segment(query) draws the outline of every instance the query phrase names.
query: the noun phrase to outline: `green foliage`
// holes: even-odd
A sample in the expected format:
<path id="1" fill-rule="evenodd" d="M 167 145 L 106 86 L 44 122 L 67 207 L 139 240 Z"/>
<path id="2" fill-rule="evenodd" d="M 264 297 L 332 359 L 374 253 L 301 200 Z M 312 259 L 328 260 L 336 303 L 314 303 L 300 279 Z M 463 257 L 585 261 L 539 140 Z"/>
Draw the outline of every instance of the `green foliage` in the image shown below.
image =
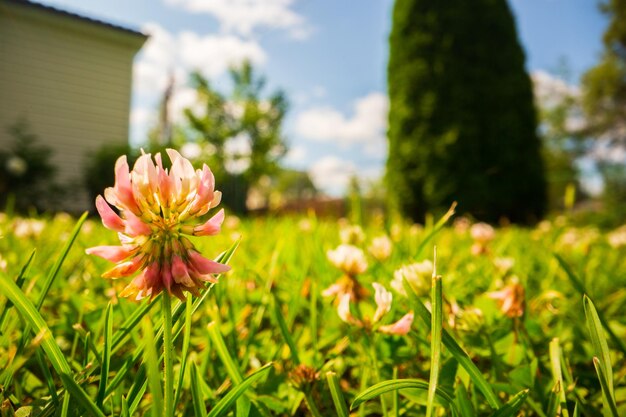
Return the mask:
<path id="1" fill-rule="evenodd" d="M 233 195 L 232 201 L 225 199 L 224 203 L 237 212 L 245 212 L 245 203 L 250 187 L 255 185 L 262 177 L 276 174 L 279 169 L 279 162 L 287 150 L 282 131 L 282 124 L 287 108 L 287 102 L 283 92 L 277 91 L 266 97 L 262 96 L 266 81 L 255 74 L 250 62 L 246 62 L 241 67 L 231 69 L 232 90 L 227 96 L 214 88 L 206 78 L 199 73 L 192 74 L 192 84 L 197 91 L 201 110 L 189 108 L 184 111 L 188 122 L 187 135 L 197 142 L 211 149 L 202 157 L 215 174 L 217 182 L 223 184 L 222 189 L 224 196 Z"/>
<path id="2" fill-rule="evenodd" d="M 503 217 L 515 222 L 530 222 L 540 219 L 546 207 L 544 169 L 540 153 L 540 142 L 536 133 L 536 119 L 530 80 L 524 69 L 524 55 L 517 38 L 513 17 L 505 0 L 458 1 L 442 3 L 425 0 L 397 0 L 394 7 L 388 70 L 388 86 L 390 102 L 389 125 L 389 155 L 387 163 L 387 182 L 392 206 L 415 220 L 423 220 L 426 211 L 446 209 L 453 201 L 458 201 L 460 211 L 488 221 L 497 221 Z"/>
<path id="3" fill-rule="evenodd" d="M 258 218 L 241 220 L 240 226 L 225 225 L 222 234 L 197 241 L 200 252 L 216 256 L 215 248 L 232 248 L 216 258 L 232 265 L 233 270 L 196 298 L 172 302 L 172 333 L 176 355 L 174 378 L 176 415 L 317 416 L 348 415 L 346 404 L 370 417 L 385 415 L 379 399 L 387 397 L 387 416 L 426 416 L 432 357 L 438 356 L 441 364 L 432 401 L 441 414 L 467 417 L 556 415 L 559 406 L 568 408 L 569 416 L 623 415 L 626 411 L 624 371 L 626 348 L 625 291 L 626 246 L 612 247 L 604 235 L 560 222 L 547 222 L 534 229 L 511 227 L 499 229 L 484 255 L 472 255 L 472 237 L 466 230 L 444 227 L 445 220 L 424 229 L 395 224 L 392 257 L 381 263 L 368 256 L 369 269 L 357 278 L 366 289 L 375 281 L 389 288 L 394 271 L 402 265 L 431 257 L 425 254 L 436 244 L 438 280 L 434 299 L 417 295 L 406 281 L 404 294 L 394 291 L 392 305 L 384 324 L 391 323 L 412 309 L 416 318 L 405 337 L 382 334 L 342 322 L 334 302 L 321 294 L 343 274 L 327 260 L 325 250 L 339 245 L 339 223 L 315 219 L 313 229 L 299 230 L 301 218 Z M 26 238 L 15 235 L 16 225 L 25 219 L 0 216 L 0 403 L 4 414 L 32 415 L 162 415 L 162 336 L 164 325 L 159 311 L 160 297 L 139 303 L 114 296 L 128 281 L 100 279 L 108 263 L 83 255 L 86 247 L 112 243 L 114 235 L 92 219 L 76 221 L 65 216 L 42 220 L 46 226 L 39 235 Z M 525 315 L 515 318 L 506 317 L 487 293 L 515 276 L 525 288 Z M 352 311 L 364 319 L 375 311 L 374 294 L 370 292 Z M 369 224 L 361 250 L 383 232 L 382 224 Z M 464 327 L 464 314 L 472 308 L 481 309 L 480 321 Z M 504 272 L 496 259 L 507 256 L 516 261 Z M 234 234 L 245 236 L 234 256 L 238 241 Z M 298 381 L 292 375 L 304 367 Z M 53 365 L 46 373 L 40 364 Z"/>
<path id="4" fill-rule="evenodd" d="M 576 190 L 576 197 L 579 201 L 586 197 L 579 180 L 580 173 L 575 163 L 578 158 L 584 155 L 586 151 L 586 132 L 584 127 L 580 96 L 573 91 L 563 89 L 558 91 L 550 91 L 542 96 L 536 97 L 539 110 L 540 130 L 540 136 L 543 144 L 542 151 L 546 174 L 548 202 L 548 208 L 552 211 L 564 210 L 565 206 L 564 197 L 568 189 L 572 187 Z M 565 86 L 568 75 L 567 63 L 563 62 L 559 75 Z"/>
<path id="5" fill-rule="evenodd" d="M 135 161 L 139 156 L 139 152 L 131 148 L 128 143 L 122 143 L 118 144 L 106 144 L 102 146 L 94 153 L 87 156 L 86 164 L 83 168 L 84 172 L 85 184 L 91 202 L 108 187 L 112 187 L 115 182 L 115 172 L 113 168 L 118 158 L 123 155 L 127 156 L 128 163 L 132 167 Z"/>
<path id="6" fill-rule="evenodd" d="M 602 3 L 601 8 L 609 18 L 609 24 L 604 36 L 604 50 L 600 62 L 585 73 L 582 79 L 584 109 L 587 114 L 590 132 L 596 135 L 603 134 L 617 140 L 623 140 L 620 130 L 626 122 L 626 0 L 608 0 Z"/>
<path id="7" fill-rule="evenodd" d="M 32 132 L 26 120 L 20 120 L 6 129 L 14 139 L 8 150 L 0 150 L 0 206 L 5 207 L 11 195 L 14 200 L 15 208 L 22 212 L 32 208 L 39 210 L 52 209 L 63 191 L 53 182 L 56 169 L 50 160 L 52 153 L 49 147 L 41 144 L 38 137 Z"/>
<path id="8" fill-rule="evenodd" d="M 612 146 L 625 147 L 624 130 L 626 126 L 626 0 L 607 0 L 601 4 L 601 8 L 609 19 L 609 25 L 603 36 L 604 46 L 604 51 L 598 64 L 587 71 L 582 77 L 583 106 L 588 120 L 587 134 L 604 142 L 604 145 Z M 606 221 L 610 224 L 622 223 L 626 218 L 626 212 L 623 208 L 626 204 L 626 179 L 624 161 L 601 160 L 598 165 L 604 181 L 604 192 L 602 198 L 607 216 Z"/>
<path id="9" fill-rule="evenodd" d="M 617 226 L 626 222 L 626 166 L 622 163 L 613 163 L 605 162 L 600 164 L 600 168 L 604 181 L 604 191 L 602 195 L 602 201 L 604 205 L 604 210 L 609 221 L 612 226 Z"/>
<path id="10" fill-rule="evenodd" d="M 283 169 L 276 175 L 276 183 L 271 186 L 285 199 L 296 200 L 309 199 L 314 197 L 317 195 L 318 191 L 308 173 L 304 171 L 300 171 L 291 169 Z"/>

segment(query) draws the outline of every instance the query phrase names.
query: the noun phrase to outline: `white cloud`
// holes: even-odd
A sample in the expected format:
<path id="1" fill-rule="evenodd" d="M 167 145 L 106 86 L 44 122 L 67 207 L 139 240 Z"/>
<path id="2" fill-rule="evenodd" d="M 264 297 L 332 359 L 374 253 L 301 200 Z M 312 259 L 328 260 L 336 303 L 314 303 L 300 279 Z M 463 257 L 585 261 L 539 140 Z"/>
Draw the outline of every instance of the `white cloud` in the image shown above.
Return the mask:
<path id="1" fill-rule="evenodd" d="M 131 110 L 130 119 L 130 123 L 133 125 L 144 125 L 153 121 L 154 112 L 149 109 L 141 107 L 136 107 Z"/>
<path id="2" fill-rule="evenodd" d="M 325 142 L 335 141 L 344 146 L 348 146 L 357 144 L 364 146 L 367 153 L 377 155 L 384 153 L 386 148 L 386 136 L 388 100 L 384 94 L 378 93 L 372 93 L 355 101 L 353 115 L 349 117 L 331 107 L 315 107 L 302 112 L 296 117 L 295 128 L 298 135 L 311 140 Z"/>
<path id="3" fill-rule="evenodd" d="M 168 108 L 172 123 L 180 123 L 184 121 L 184 115 L 183 110 L 187 108 L 191 108 L 195 114 L 202 114 L 203 109 L 197 100 L 197 93 L 195 89 L 188 87 L 179 87 L 174 90 Z"/>
<path id="4" fill-rule="evenodd" d="M 332 195 L 339 195 L 345 192 L 350 180 L 356 173 L 356 167 L 353 162 L 347 160 L 343 160 L 335 156 L 326 156 L 313 163 L 309 170 L 309 174 L 316 187 Z"/>
<path id="5" fill-rule="evenodd" d="M 174 80 L 174 86 L 170 100 L 169 109 L 172 121 L 176 123 L 182 121 L 184 108 L 192 107 L 196 102 L 196 92 L 187 85 L 190 72 L 197 70 L 210 79 L 214 79 L 221 76 L 231 67 L 248 60 L 257 66 L 265 63 L 267 59 L 266 53 L 256 41 L 243 39 L 236 36 L 223 34 L 202 36 L 192 32 L 186 31 L 176 34 L 172 34 L 156 23 L 149 23 L 142 29 L 151 36 L 144 46 L 134 66 L 133 80 L 135 92 L 153 103 L 151 108 L 134 109 L 130 119 L 133 124 L 133 140 L 142 141 L 150 126 L 154 124 L 158 117 L 158 108 L 164 92 L 172 76 Z"/>
<path id="6" fill-rule="evenodd" d="M 250 135 L 244 132 L 237 135 L 227 140 L 224 145 L 225 161 L 225 167 L 227 171 L 233 174 L 239 174 L 247 170 L 251 163 L 250 156 L 252 152 Z"/>
<path id="7" fill-rule="evenodd" d="M 561 102 L 568 97 L 578 97 L 580 94 L 580 90 L 578 86 L 569 84 L 562 79 L 542 70 L 536 70 L 531 75 L 535 97 L 542 106 L 551 107 Z"/>
<path id="8" fill-rule="evenodd" d="M 257 42 L 249 40 L 244 40 L 238 37 L 231 35 L 213 35 L 201 36 L 192 32 L 182 32 L 178 38 L 178 43 L 179 55 L 183 64 L 188 68 L 199 69 L 210 77 L 214 77 L 223 73 L 230 67 L 238 64 L 247 59 L 256 64 L 263 64 L 266 60 L 266 55 L 264 51 Z"/>
<path id="9" fill-rule="evenodd" d="M 144 31 L 151 36 L 144 46 L 134 66 L 134 85 L 138 92 L 162 92 L 167 85 L 170 74 L 174 75 L 177 83 L 184 83 L 190 71 L 198 70 L 210 78 L 215 78 L 225 73 L 228 68 L 248 60 L 254 64 L 261 65 L 266 62 L 267 56 L 264 50 L 256 41 L 243 39 L 233 35 L 208 35 L 202 36 L 190 31 L 185 31 L 178 34 L 172 34 L 157 24 L 151 23 L 144 26 Z"/>
<path id="10" fill-rule="evenodd" d="M 240 34 L 249 37 L 257 28 L 286 29 L 293 39 L 307 39 L 312 32 L 304 17 L 292 10 L 293 0 L 164 0 L 169 4 L 194 13 L 206 13 L 215 17 L 219 22 L 223 32 Z"/>
<path id="11" fill-rule="evenodd" d="M 305 161 L 307 152 L 304 146 L 299 145 L 291 147 L 285 156 L 284 159 L 285 162 L 291 165 L 296 165 L 300 164 Z"/>

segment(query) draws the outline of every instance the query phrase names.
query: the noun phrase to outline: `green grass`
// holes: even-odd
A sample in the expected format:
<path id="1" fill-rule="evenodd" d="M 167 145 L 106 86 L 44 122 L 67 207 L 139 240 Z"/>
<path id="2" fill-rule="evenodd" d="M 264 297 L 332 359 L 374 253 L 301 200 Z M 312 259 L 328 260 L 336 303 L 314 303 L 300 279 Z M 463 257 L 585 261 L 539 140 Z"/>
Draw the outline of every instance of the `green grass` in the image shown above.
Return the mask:
<path id="1" fill-rule="evenodd" d="M 378 282 L 394 293 L 392 307 L 381 324 L 393 323 L 410 310 L 416 314 L 411 330 L 406 336 L 390 336 L 347 324 L 339 319 L 334 302 L 321 294 L 342 275 L 326 258 L 326 251 L 339 246 L 339 223 L 330 220 L 285 218 L 252 219 L 226 225 L 219 236 L 194 240 L 205 256 L 228 258 L 233 270 L 200 297 L 184 303 L 172 298 L 173 370 L 170 383 L 175 391 L 164 400 L 161 299 L 139 303 L 115 297 L 128 280 L 107 280 L 99 277 L 110 264 L 84 254 L 85 247 L 116 244 L 116 234 L 103 228 L 97 219 L 78 220 L 64 215 L 42 218 L 43 230 L 36 236 L 15 236 L 23 219 L 0 216 L 0 415 L 34 415 L 162 416 L 165 402 L 174 400 L 175 415 L 204 416 L 284 416 L 341 415 L 378 416 L 518 416 L 626 416 L 626 247 L 611 248 L 605 235 L 590 228 L 573 228 L 563 219 L 533 229 L 499 228 L 485 255 L 473 255 L 471 235 L 433 221 L 430 229 L 396 224 L 387 229 L 380 219 L 365 226 L 366 241 L 360 245 L 366 252 L 370 240 L 385 233 L 394 237 L 392 256 L 382 263 L 368 256 L 369 270 L 357 278 L 370 295 L 352 306 L 357 317 L 372 317 L 375 307 L 371 282 Z M 432 294 L 417 294 L 406 284 L 407 297 L 390 290 L 394 271 L 403 265 L 431 258 L 433 246 L 437 246 L 437 276 Z M 525 291 L 525 314 L 517 318 L 507 317 L 487 294 L 516 276 Z M 496 258 L 514 258 L 513 268 L 508 272 L 497 266 Z"/>

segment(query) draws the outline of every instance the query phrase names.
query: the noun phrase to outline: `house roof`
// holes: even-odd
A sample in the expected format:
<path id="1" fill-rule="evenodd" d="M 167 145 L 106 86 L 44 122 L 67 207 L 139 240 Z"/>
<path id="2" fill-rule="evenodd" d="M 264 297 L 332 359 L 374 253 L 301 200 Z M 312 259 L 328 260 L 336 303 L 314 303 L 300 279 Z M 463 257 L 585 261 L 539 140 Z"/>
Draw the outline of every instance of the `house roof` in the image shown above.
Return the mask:
<path id="1" fill-rule="evenodd" d="M 99 26 L 104 27 L 146 39 L 148 36 L 137 30 L 111 23 L 81 15 L 63 10 L 50 6 L 28 0 L 3 0 L 4 2 L 16 4 L 44 11 L 50 13 L 90 23 Z"/>

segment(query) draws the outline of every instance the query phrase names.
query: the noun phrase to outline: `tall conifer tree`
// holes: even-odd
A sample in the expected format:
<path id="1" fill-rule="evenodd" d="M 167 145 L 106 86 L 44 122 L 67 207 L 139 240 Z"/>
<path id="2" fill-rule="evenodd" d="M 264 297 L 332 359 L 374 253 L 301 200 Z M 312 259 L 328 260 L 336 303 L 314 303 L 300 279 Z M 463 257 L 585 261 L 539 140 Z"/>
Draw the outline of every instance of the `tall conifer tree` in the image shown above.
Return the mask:
<path id="1" fill-rule="evenodd" d="M 433 0 L 395 0 L 388 69 L 388 89 L 390 101 L 389 126 L 389 156 L 387 164 L 387 180 L 391 203 L 404 214 L 416 220 L 421 220 L 427 211 L 442 209 L 457 200 L 461 212 L 467 212 L 482 220 L 497 221 L 504 217 L 515 222 L 531 222 L 540 218 L 546 206 L 545 180 L 530 78 L 524 68 L 525 57 L 517 37 L 514 19 L 505 0 L 452 0 L 444 2 Z"/>

